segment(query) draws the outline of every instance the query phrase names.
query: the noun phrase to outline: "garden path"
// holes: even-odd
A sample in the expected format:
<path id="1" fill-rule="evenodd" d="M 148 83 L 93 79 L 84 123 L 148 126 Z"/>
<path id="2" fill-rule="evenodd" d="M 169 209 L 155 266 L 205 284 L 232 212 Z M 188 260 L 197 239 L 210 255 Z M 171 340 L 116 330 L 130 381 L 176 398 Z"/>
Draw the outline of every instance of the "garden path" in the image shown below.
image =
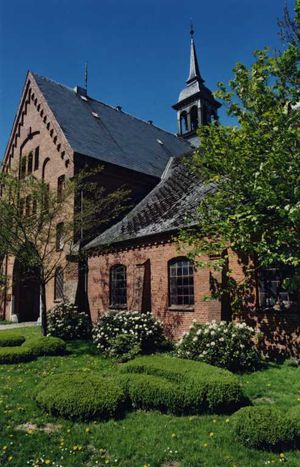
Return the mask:
<path id="1" fill-rule="evenodd" d="M 5 324 L 1 325 L 0 323 L 0 331 L 2 330 L 6 330 L 16 328 L 29 327 L 36 326 L 38 325 L 36 321 L 32 322 L 25 322 L 19 323 Z"/>

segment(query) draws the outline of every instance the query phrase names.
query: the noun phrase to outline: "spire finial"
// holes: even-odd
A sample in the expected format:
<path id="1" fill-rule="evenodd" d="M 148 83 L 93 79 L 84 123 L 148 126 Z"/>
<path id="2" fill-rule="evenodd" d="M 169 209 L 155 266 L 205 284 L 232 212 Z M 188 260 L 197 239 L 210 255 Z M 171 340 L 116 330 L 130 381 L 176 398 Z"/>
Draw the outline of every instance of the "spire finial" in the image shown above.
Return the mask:
<path id="1" fill-rule="evenodd" d="M 194 36 L 194 29 L 192 19 L 190 19 L 190 34 L 192 40 Z"/>
<path id="2" fill-rule="evenodd" d="M 196 51 L 194 39 L 194 27 L 191 19 L 190 28 L 191 43 L 190 60 L 190 69 L 189 76 L 187 82 L 188 83 L 193 82 L 191 81 L 197 80 L 203 83 L 204 81 L 201 76 L 200 73 L 199 68 Z"/>

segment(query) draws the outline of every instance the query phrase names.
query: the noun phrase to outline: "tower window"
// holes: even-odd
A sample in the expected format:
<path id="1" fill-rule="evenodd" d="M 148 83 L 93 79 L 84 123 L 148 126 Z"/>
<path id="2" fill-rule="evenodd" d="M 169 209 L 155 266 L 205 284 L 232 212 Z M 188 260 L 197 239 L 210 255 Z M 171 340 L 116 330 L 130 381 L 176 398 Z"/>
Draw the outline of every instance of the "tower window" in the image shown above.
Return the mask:
<path id="1" fill-rule="evenodd" d="M 202 124 L 204 124 L 204 125 L 208 123 L 208 113 L 207 106 L 205 105 L 203 105 L 202 112 Z"/>
<path id="2" fill-rule="evenodd" d="M 191 123 L 191 128 L 192 130 L 196 130 L 197 129 L 199 125 L 198 118 L 198 111 L 197 106 L 193 106 L 191 109 L 190 113 Z"/>
<path id="3" fill-rule="evenodd" d="M 126 270 L 126 266 L 122 265 L 117 265 L 110 268 L 110 306 L 118 308 L 126 308 L 127 302 L 127 287 Z"/>
<path id="4" fill-rule="evenodd" d="M 183 133 L 188 132 L 188 120 L 187 113 L 188 112 L 184 111 L 180 114 L 180 131 L 181 135 Z"/>
<path id="5" fill-rule="evenodd" d="M 194 272 L 193 263 L 186 258 L 175 258 L 169 261 L 169 305 L 171 306 L 190 305 L 194 305 Z"/>

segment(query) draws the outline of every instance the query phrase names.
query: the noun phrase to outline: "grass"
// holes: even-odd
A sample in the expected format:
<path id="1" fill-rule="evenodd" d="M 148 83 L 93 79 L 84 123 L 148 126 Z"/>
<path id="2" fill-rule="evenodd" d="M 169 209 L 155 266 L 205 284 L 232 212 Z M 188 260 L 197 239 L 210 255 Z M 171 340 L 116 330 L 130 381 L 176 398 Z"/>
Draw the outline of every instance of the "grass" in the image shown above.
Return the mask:
<path id="1" fill-rule="evenodd" d="M 70 353 L 64 357 L 44 357 L 32 362 L 15 365 L 0 365 L 0 465 L 19 467 L 48 465 L 82 467 L 108 466 L 131 467 L 201 467 L 241 467 L 285 464 L 289 467 L 300 466 L 300 451 L 287 451 L 280 457 L 279 453 L 275 454 L 244 448 L 233 438 L 231 420 L 229 416 L 206 416 L 178 417 L 152 412 L 140 412 L 129 413 L 123 420 L 103 422 L 76 423 L 48 416 L 36 406 L 33 396 L 36 385 L 43 377 L 60 372 L 75 370 L 83 372 L 97 371 L 101 374 L 110 374 L 116 371 L 116 363 L 98 356 L 93 345 L 79 342 L 68 345 Z M 262 371 L 240 377 L 246 392 L 256 404 L 273 404 L 287 411 L 300 404 L 300 369 L 286 366 L 270 365 Z M 20 328 L 13 330 L 29 338 L 40 334 L 38 328 Z"/>

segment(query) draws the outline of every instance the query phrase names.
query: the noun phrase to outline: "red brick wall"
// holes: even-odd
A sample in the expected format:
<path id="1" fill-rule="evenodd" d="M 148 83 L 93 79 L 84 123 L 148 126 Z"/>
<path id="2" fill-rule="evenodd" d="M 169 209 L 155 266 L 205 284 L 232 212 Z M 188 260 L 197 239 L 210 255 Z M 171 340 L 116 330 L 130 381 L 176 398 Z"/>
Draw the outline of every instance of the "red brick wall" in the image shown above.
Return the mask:
<path id="1" fill-rule="evenodd" d="M 133 249 L 91 257 L 89 262 L 88 292 L 91 315 L 94 321 L 109 309 L 109 273 L 111 265 L 124 264 L 127 268 L 127 300 L 128 310 L 137 310 L 141 308 L 140 288 L 141 266 L 147 261 L 150 266 L 151 288 L 151 312 L 164 323 L 169 334 L 175 337 L 179 337 L 184 332 L 188 330 L 193 320 L 204 322 L 221 319 L 221 306 L 219 301 L 215 300 L 206 301 L 205 297 L 210 295 L 210 271 L 206 269 L 199 269 L 194 274 L 195 303 L 192 310 L 186 312 L 182 307 L 175 310 L 169 308 L 168 299 L 168 260 L 184 254 L 178 252 L 178 244 L 169 242 L 154 244 Z"/>
<path id="2" fill-rule="evenodd" d="M 5 166 L 7 170 L 13 172 L 18 176 L 19 165 L 22 157 L 28 156 L 31 151 L 33 154 L 33 169 L 34 169 L 35 149 L 39 146 L 39 168 L 31 173 L 37 178 L 42 178 L 43 174 L 45 180 L 49 185 L 51 189 L 56 190 L 58 177 L 64 175 L 69 178 L 74 174 L 73 152 L 69 146 L 61 130 L 53 117 L 52 113 L 30 74 L 26 82 L 17 116 L 5 156 Z M 2 303 L 2 315 L 9 319 L 11 318 L 12 308 L 12 278 L 14 263 L 14 258 L 8 258 L 8 276 L 5 305 L 5 310 Z M 54 280 L 49 283 L 46 291 L 47 295 L 47 302 L 50 307 L 53 305 L 54 295 L 53 288 L 54 284 Z M 73 282 L 72 294 L 75 295 L 75 287 Z"/>
<path id="3" fill-rule="evenodd" d="M 30 73 L 26 82 L 15 122 L 5 156 L 5 167 L 18 175 L 20 161 L 23 156 L 27 156 L 33 151 L 33 162 L 35 149 L 39 146 L 39 168 L 32 174 L 38 178 L 42 178 L 42 174 L 52 190 L 56 190 L 58 177 L 65 174 L 66 178 L 71 177 L 85 166 L 95 168 L 100 162 L 82 155 L 74 154 L 48 105 Z M 105 187 L 107 192 L 111 192 L 120 186 L 125 184 L 131 191 L 134 204 L 152 189 L 157 184 L 158 179 L 114 166 L 106 164 L 103 171 L 99 173 L 97 180 L 100 185 Z M 8 279 L 5 297 L 0 300 L 0 315 L 10 320 L 12 312 L 12 279 L 14 264 L 14 258 L 9 258 L 7 271 Z M 74 301 L 78 291 L 78 264 L 71 263 L 65 273 L 65 294 L 70 301 Z M 47 307 L 51 308 L 54 304 L 54 278 L 47 285 L 46 291 L 47 299 Z M 70 216 L 72 216 L 74 205 L 70 204 Z M 99 231 L 103 230 L 105 224 L 101 224 Z"/>
<path id="4" fill-rule="evenodd" d="M 290 356 L 300 359 L 300 313 L 279 312 L 271 311 L 269 312 L 256 312 L 242 313 L 236 316 L 236 321 L 246 321 L 248 325 L 254 328 L 261 333 L 261 337 L 259 341 L 258 348 L 267 358 L 280 360 Z"/>

